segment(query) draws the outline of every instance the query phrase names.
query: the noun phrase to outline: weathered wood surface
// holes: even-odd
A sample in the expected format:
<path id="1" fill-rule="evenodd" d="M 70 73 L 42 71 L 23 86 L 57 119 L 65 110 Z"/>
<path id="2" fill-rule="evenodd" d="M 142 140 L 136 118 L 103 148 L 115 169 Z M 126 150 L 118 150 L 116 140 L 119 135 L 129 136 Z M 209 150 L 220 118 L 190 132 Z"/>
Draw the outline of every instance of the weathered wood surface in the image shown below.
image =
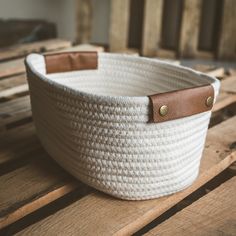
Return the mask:
<path id="1" fill-rule="evenodd" d="M 97 9 L 93 9 L 92 2 L 91 0 L 77 0 L 75 1 L 76 5 L 76 9 L 77 29 L 76 31 L 77 35 L 77 42 L 80 43 L 87 43 L 90 41 L 92 34 L 92 29 L 93 15 L 93 11 Z"/>
<path id="2" fill-rule="evenodd" d="M 224 0 L 223 12 L 222 17 L 222 23 L 219 41 L 218 52 L 218 58 L 223 59 L 236 59 L 236 26 L 235 22 L 236 8 L 236 1 L 234 0 Z"/>
<path id="3" fill-rule="evenodd" d="M 27 83 L 26 80 L 26 76 L 23 74 L 20 75 L 9 77 L 6 79 L 0 79 L 0 94 L 5 92 L 5 90 L 11 89 L 15 89 L 13 88 L 15 87 L 26 84 Z"/>
<path id="4" fill-rule="evenodd" d="M 31 43 L 21 44 L 14 46 L 6 48 L 1 49 L 0 52 L 0 60 L 4 60 L 13 58 L 20 57 L 24 56 L 32 52 L 38 52 L 42 53 L 47 51 L 51 51 L 68 47 L 71 47 L 71 42 L 66 40 L 56 39 L 51 39 L 49 40 L 42 41 Z"/>
<path id="5" fill-rule="evenodd" d="M 20 58 L 21 59 L 17 59 L 5 62 L 0 63 L 0 78 L 18 74 L 25 72 L 24 59 Z"/>
<path id="6" fill-rule="evenodd" d="M 99 192 L 92 193 L 78 201 L 50 216 L 43 219 L 22 231 L 18 234 L 21 235 L 60 234 L 58 233 L 70 235 L 78 234 L 83 235 L 93 235 L 95 231 L 97 235 L 129 235 L 135 232 L 147 224 L 197 189 L 207 182 L 230 165 L 234 161 L 236 160 L 236 151 L 231 151 L 229 147 L 236 138 L 236 130 L 231 128 L 235 125 L 236 117 L 235 117 L 210 129 L 208 134 L 199 176 L 192 186 L 181 192 L 165 197 L 148 201 L 125 201 L 119 200 Z M 219 134 L 221 138 L 219 141 Z"/>
<path id="7" fill-rule="evenodd" d="M 0 139 L 1 137 L 0 148 L 0 164 L 5 164 L 9 162 L 12 162 L 18 159 L 21 159 L 29 157 L 32 152 L 35 151 L 42 149 L 42 148 L 36 135 L 35 134 L 35 128 L 32 122 L 20 126 L 9 130 L 1 134 Z"/>
<path id="8" fill-rule="evenodd" d="M 160 47 L 161 35 L 161 28 L 162 16 L 163 0 L 145 0 L 144 13 L 143 35 L 142 44 L 142 54 L 145 56 L 156 56 L 157 54 L 158 48 Z"/>
<path id="9" fill-rule="evenodd" d="M 184 0 L 183 12 L 181 29 L 180 38 L 180 43 L 179 50 L 180 56 L 185 57 L 193 57 L 196 55 L 198 47 L 198 41 L 200 25 L 200 21 L 201 7 L 202 1 L 200 0 Z"/>
<path id="10" fill-rule="evenodd" d="M 236 13 L 236 4 L 234 0 L 214 1 L 209 1 L 206 3 L 202 0 L 188 0 L 178 1 L 174 5 L 170 5 L 167 11 L 163 10 L 168 3 L 162 0 L 144 0 L 144 15 L 141 29 L 142 35 L 142 42 L 141 46 L 136 46 L 137 50 L 141 51 L 142 55 L 149 56 L 156 56 L 172 58 L 179 56 L 186 58 L 193 57 L 193 58 L 212 59 L 216 58 L 223 59 L 228 59 L 232 60 L 236 58 L 236 27 L 234 21 L 234 17 Z M 111 1 L 110 14 L 109 41 L 110 51 L 122 51 L 127 49 L 129 40 L 134 35 L 129 35 L 129 27 L 133 28 L 133 19 L 130 13 L 130 4 L 131 0 L 123 0 L 117 1 Z M 175 12 L 182 8 L 179 18 L 174 14 L 170 14 L 167 12 Z M 174 23 L 169 26 L 167 22 L 170 16 L 174 19 Z M 174 36 L 175 46 L 167 44 Z M 163 29 L 168 29 L 170 33 L 166 38 Z M 132 1 L 132 9 L 138 8 L 138 2 L 135 6 Z"/>
<path id="11" fill-rule="evenodd" d="M 213 111 L 214 112 L 218 111 L 227 106 L 236 102 L 236 88 L 235 83 L 236 85 L 236 80 L 235 76 L 231 76 L 233 77 L 229 77 L 221 81 L 221 91 L 217 99 L 216 104 L 214 104 Z"/>
<path id="12" fill-rule="evenodd" d="M 114 52 L 119 51 L 125 50 L 127 48 L 128 40 L 129 23 L 130 7 L 130 0 L 122 0 L 116 1 L 118 0 L 112 0 L 111 3 L 110 23 L 109 36 L 110 51 Z"/>
<path id="13" fill-rule="evenodd" d="M 74 183 L 72 178 L 49 158 L 43 149 L 39 151 L 33 152 L 30 155 L 31 157 L 26 164 L 0 177 L 0 228 L 19 219 L 37 209 L 43 206 L 73 190 L 79 185 L 80 182 Z"/>
<path id="14" fill-rule="evenodd" d="M 222 85 L 222 91 L 230 93 L 232 93 L 236 94 L 236 76 L 233 76 L 229 77 L 227 79 L 223 80 Z"/>
<path id="15" fill-rule="evenodd" d="M 147 233 L 146 236 L 170 236 L 174 235 L 178 236 L 187 236 L 192 235 L 196 236 L 207 235 L 211 236 L 220 235 L 224 236 L 229 235 L 235 235 L 236 231 L 236 196 L 235 192 L 236 186 L 236 177 L 234 177 L 229 180 L 211 192 L 189 206 L 172 217 L 156 227 Z"/>
<path id="16" fill-rule="evenodd" d="M 30 102 L 29 95 L 21 97 L 1 103 L 0 104 L 0 127 L 5 125 L 6 129 L 8 125 L 15 122 L 32 116 Z"/>

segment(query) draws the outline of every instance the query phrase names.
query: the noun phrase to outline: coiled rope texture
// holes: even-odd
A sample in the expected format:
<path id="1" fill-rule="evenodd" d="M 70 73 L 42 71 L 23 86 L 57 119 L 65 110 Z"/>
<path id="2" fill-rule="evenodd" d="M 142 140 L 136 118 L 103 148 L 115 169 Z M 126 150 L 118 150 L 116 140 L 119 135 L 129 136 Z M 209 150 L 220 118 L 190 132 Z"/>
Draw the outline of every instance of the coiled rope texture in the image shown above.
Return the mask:
<path id="1" fill-rule="evenodd" d="M 217 96 L 219 89 L 219 83 L 216 79 L 183 67 L 177 66 L 157 60 L 125 55 L 98 53 L 98 69 L 50 74 L 46 74 L 44 56 L 37 54 L 32 54 L 27 57 L 26 62 L 28 66 L 28 77 L 33 116 L 38 136 L 47 152 L 64 168 L 77 178 L 95 188 L 119 198 L 134 200 L 149 199 L 167 195 L 182 190 L 191 184 L 197 177 L 211 112 L 206 112 L 191 116 L 161 123 L 149 123 L 151 109 L 148 95 L 159 93 L 211 83 Z"/>

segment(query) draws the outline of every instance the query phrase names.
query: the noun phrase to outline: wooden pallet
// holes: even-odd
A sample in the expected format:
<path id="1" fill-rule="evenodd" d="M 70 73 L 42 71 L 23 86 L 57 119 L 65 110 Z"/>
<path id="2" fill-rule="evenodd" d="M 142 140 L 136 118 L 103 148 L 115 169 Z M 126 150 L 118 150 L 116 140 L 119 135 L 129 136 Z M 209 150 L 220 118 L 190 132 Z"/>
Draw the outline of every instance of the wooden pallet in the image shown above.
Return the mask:
<path id="1" fill-rule="evenodd" d="M 196 0 L 186 0 L 173 2 L 161 0 L 111 0 L 103 4 L 108 4 L 109 18 L 109 43 L 110 51 L 117 52 L 123 52 L 129 50 L 131 46 L 133 37 L 138 45 L 134 46 L 142 55 L 149 56 L 167 57 L 172 58 L 179 56 L 186 58 L 192 57 L 195 58 L 203 58 L 236 59 L 236 48 L 235 44 L 236 38 L 236 27 L 234 17 L 236 13 L 236 4 L 235 0 L 210 1 Z M 95 11 L 91 0 L 77 0 L 78 41 L 83 42 L 89 42 L 91 39 L 93 24 L 92 18 Z"/>
<path id="2" fill-rule="evenodd" d="M 9 55 L 4 51 L 4 61 L 0 63 L 0 210 L 0 225 L 2 235 L 11 235 L 15 233 L 19 235 L 128 235 L 133 234 L 140 235 L 144 233 L 151 235 L 167 234 L 172 235 L 179 233 L 202 235 L 201 231 L 210 232 L 214 235 L 219 231 L 224 233 L 235 232 L 235 198 L 236 194 L 235 185 L 235 178 L 236 172 L 233 167 L 228 168 L 236 159 L 236 109 L 236 75 L 225 75 L 222 69 L 212 70 L 207 72 L 221 77 L 222 81 L 221 93 L 214 107 L 211 125 L 208 133 L 199 176 L 192 186 L 176 194 L 148 201 L 126 201 L 117 199 L 95 190 L 76 180 L 55 163 L 43 149 L 35 133 L 35 129 L 32 120 L 28 91 L 21 57 L 26 52 L 38 50 L 38 43 L 23 50 L 19 48 L 11 49 Z M 59 41 L 41 43 L 46 49 L 48 44 L 53 45 L 53 51 L 62 46 L 60 39 Z M 63 47 L 68 47 L 69 43 L 65 43 Z M 172 217 L 176 211 L 180 212 Z M 8 58 L 18 58 L 12 60 Z M 203 214 L 204 218 L 199 217 Z M 165 219 L 164 223 L 160 224 Z"/>

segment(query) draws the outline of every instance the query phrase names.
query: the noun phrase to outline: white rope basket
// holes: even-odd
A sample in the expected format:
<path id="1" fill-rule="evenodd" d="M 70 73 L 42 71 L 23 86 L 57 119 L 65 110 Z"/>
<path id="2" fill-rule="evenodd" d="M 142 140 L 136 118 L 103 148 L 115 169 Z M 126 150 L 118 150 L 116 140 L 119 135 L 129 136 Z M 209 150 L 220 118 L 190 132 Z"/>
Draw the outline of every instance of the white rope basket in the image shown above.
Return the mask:
<path id="1" fill-rule="evenodd" d="M 104 53 L 98 53 L 98 69 L 76 70 L 52 73 L 48 73 L 45 56 L 37 54 L 32 54 L 27 57 L 26 64 L 32 107 L 33 117 L 38 135 L 42 144 L 49 154 L 64 168 L 78 179 L 99 190 L 123 199 L 137 200 L 154 198 L 177 192 L 192 184 L 198 175 L 200 162 L 211 113 L 210 109 L 204 112 L 162 122 L 153 122 L 152 117 L 154 113 L 149 95 L 160 94 L 172 91 L 195 87 L 201 90 L 201 85 L 212 84 L 214 95 L 214 102 L 218 93 L 220 84 L 218 80 L 214 78 L 183 67 L 153 59 L 124 55 Z M 185 96 L 181 96 L 175 107 L 176 111 L 185 101 Z M 51 60 L 61 70 L 65 63 Z"/>

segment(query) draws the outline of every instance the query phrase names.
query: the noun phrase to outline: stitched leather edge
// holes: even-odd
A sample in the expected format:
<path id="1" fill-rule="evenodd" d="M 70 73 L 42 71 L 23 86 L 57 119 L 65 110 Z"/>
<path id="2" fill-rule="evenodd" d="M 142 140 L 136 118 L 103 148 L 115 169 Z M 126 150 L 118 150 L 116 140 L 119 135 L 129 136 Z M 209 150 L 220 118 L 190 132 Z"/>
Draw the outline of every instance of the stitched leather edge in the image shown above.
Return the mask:
<path id="1" fill-rule="evenodd" d="M 211 110 L 213 106 L 213 102 L 208 107 L 206 103 L 208 97 L 212 97 L 210 98 L 214 99 L 214 89 L 212 85 L 208 84 L 206 85 L 184 89 L 172 91 L 164 93 L 156 94 L 148 96 L 150 97 L 152 113 L 150 121 L 151 122 L 157 123 L 176 119 L 185 117 L 204 112 Z M 168 107 L 167 115 L 162 116 L 160 113 L 160 108 L 164 105 Z"/>

